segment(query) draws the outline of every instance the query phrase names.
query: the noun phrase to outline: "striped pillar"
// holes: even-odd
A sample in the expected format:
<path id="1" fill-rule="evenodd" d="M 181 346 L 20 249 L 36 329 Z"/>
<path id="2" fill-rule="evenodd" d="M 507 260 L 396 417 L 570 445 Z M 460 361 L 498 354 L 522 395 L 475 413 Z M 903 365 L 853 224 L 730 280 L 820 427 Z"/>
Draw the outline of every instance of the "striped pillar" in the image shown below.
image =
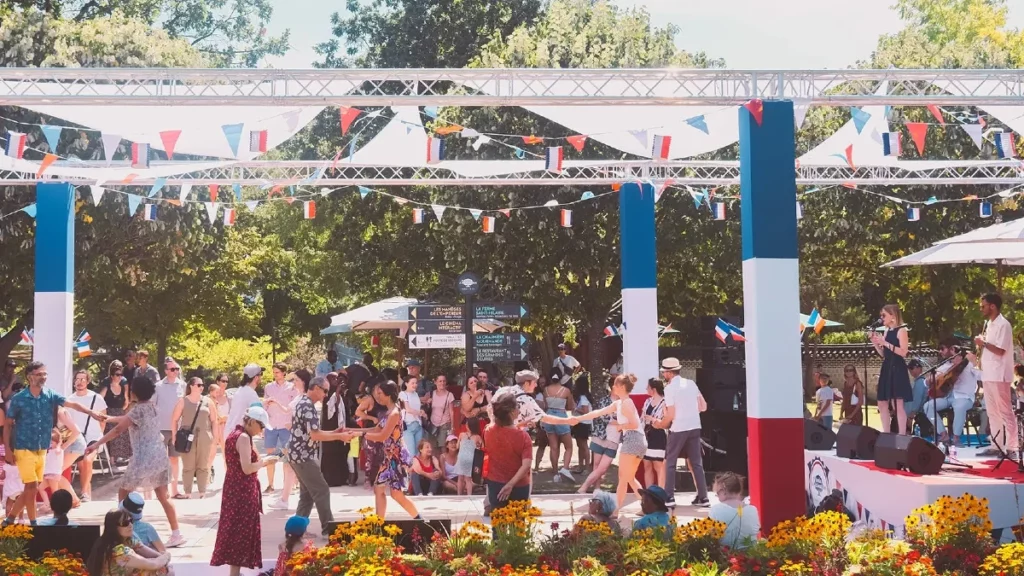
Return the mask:
<path id="1" fill-rule="evenodd" d="M 646 385 L 648 378 L 658 377 L 658 327 L 656 273 L 656 256 L 654 202 L 654 188 L 651 183 L 624 183 L 619 192 L 620 208 L 620 248 L 622 299 L 622 318 L 625 329 L 623 341 L 624 370 L 635 374 L 638 379 L 633 395 L 646 395 Z"/>
<path id="2" fill-rule="evenodd" d="M 740 136 L 742 243 L 748 425 L 749 479 L 751 502 L 760 510 L 762 527 L 767 531 L 777 523 L 805 514 L 805 498 L 803 474 L 803 425 L 800 346 L 798 337 L 799 307 L 798 255 L 796 210 L 794 111 L 791 101 L 764 101 L 762 125 L 758 125 L 752 113 L 742 106 L 739 110 Z"/>
<path id="3" fill-rule="evenodd" d="M 72 381 L 72 360 L 74 291 L 74 229 L 75 195 L 73 186 L 66 183 L 39 183 L 37 187 L 36 241 L 35 256 L 34 343 L 33 360 L 46 363 L 48 373 L 47 386 L 64 396 L 70 394 Z"/>

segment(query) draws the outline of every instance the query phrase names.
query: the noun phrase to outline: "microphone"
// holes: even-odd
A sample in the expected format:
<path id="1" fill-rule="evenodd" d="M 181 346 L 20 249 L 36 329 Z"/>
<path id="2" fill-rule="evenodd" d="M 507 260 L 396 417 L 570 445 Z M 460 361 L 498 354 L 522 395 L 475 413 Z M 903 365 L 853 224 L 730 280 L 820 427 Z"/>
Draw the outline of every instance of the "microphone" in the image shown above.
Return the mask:
<path id="1" fill-rule="evenodd" d="M 883 320 L 880 318 L 874 321 L 869 327 L 869 329 L 873 330 L 879 328 L 883 325 Z"/>

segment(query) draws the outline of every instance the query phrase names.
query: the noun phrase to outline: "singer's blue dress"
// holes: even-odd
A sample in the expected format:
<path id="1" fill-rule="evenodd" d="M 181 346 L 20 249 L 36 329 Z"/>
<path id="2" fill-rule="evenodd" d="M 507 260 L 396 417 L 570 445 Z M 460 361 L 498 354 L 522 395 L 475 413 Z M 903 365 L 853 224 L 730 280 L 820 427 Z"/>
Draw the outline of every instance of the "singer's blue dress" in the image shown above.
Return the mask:
<path id="1" fill-rule="evenodd" d="M 883 348 L 883 361 L 879 376 L 877 398 L 879 402 L 885 402 L 896 399 L 907 401 L 913 401 L 913 392 L 905 359 L 887 348 Z M 885 334 L 885 342 L 899 347 L 898 332 L 907 328 L 901 327 L 887 330 Z"/>

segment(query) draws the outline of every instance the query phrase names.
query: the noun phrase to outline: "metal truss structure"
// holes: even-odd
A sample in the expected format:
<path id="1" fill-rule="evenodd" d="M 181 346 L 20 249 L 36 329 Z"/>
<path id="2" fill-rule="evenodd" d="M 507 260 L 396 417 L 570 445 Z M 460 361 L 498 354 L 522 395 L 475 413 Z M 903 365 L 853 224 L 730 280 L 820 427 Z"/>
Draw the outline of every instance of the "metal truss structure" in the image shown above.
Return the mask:
<path id="1" fill-rule="evenodd" d="M 223 185 L 238 184 L 254 186 L 290 185 L 305 186 L 337 186 L 341 185 L 386 186 L 445 185 L 468 186 L 589 186 L 611 185 L 631 180 L 670 181 L 674 184 L 724 186 L 740 184 L 739 161 L 614 162 L 567 167 L 560 175 L 541 170 L 491 176 L 463 176 L 443 166 L 415 167 L 393 167 L 349 164 L 342 162 L 332 169 L 329 163 L 310 161 L 253 161 L 237 163 L 166 178 L 166 184 Z M 898 167 L 863 167 L 803 165 L 796 169 L 798 184 L 816 186 L 850 184 L 863 186 L 872 185 L 1015 185 L 1024 183 L 1024 162 L 984 162 L 951 164 L 921 170 Z M 0 170 L 0 185 L 35 185 L 39 180 L 35 174 Z M 130 185 L 150 185 L 155 181 L 151 178 L 135 178 Z M 105 186 L 117 186 L 117 181 L 107 181 Z M 78 167 L 94 163 L 67 164 Z"/>
<path id="2" fill-rule="evenodd" d="M 753 98 L 772 99 L 807 99 L 810 104 L 836 106 L 893 105 L 1008 105 L 1024 103 L 1024 70 L 777 70 L 751 71 L 708 69 L 625 69 L 613 70 L 553 69 L 333 69 L 329 70 L 105 68 L 0 68 L 0 103 L 7 105 L 71 104 L 244 106 L 249 105 L 308 106 L 338 104 L 355 106 L 424 105 L 467 106 L 710 105 L 740 105 Z M 956 87 L 963 95 L 951 95 L 936 88 L 935 84 Z M 883 80 L 889 82 L 888 94 L 874 94 Z"/>

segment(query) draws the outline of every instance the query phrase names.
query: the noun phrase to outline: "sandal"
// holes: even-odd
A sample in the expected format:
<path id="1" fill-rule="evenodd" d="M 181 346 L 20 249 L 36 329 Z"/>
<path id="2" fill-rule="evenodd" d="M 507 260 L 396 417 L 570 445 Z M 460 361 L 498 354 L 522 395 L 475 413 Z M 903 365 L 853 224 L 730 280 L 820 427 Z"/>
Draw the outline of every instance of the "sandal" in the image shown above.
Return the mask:
<path id="1" fill-rule="evenodd" d="M 180 493 L 173 496 L 172 495 L 172 499 L 179 500 L 186 500 L 190 499 L 190 496 L 182 493 Z"/>

